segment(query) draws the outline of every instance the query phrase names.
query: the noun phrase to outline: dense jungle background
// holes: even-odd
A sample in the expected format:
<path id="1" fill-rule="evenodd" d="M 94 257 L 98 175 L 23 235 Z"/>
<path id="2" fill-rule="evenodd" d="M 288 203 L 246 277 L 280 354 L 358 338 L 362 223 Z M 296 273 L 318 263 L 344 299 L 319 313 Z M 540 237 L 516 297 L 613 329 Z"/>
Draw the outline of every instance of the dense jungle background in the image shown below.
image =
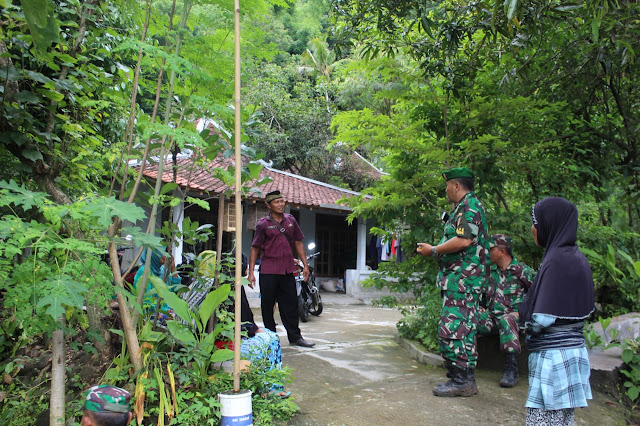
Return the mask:
<path id="1" fill-rule="evenodd" d="M 640 310 L 640 86 L 640 65 L 640 3 L 630 0 L 479 0 L 475 1 L 313 0 L 241 0 L 243 155 L 272 162 L 274 167 L 362 193 L 346 201 L 356 216 L 375 220 L 379 236 L 398 232 L 409 247 L 417 241 L 437 241 L 441 234 L 440 213 L 448 209 L 441 172 L 448 167 L 467 166 L 476 172 L 476 192 L 485 206 L 491 233 L 508 233 L 514 238 L 516 256 L 536 269 L 543 253 L 530 238 L 531 206 L 545 196 L 566 196 L 580 211 L 579 244 L 591 262 L 596 282 L 597 309 L 592 322 Z M 0 314 L 0 424 L 62 424 L 80 421 L 82 392 L 97 382 L 121 385 L 135 394 L 136 417 L 145 424 L 215 424 L 220 415 L 216 392 L 230 387 L 231 376 L 220 368 L 230 352 L 213 346 L 214 339 L 231 335 L 232 319 L 220 307 L 228 302 L 231 264 L 219 271 L 218 288 L 196 312 L 173 299 L 161 280 L 151 280 L 157 297 L 172 307 L 186 323 L 172 323 L 168 333 L 158 332 L 156 320 L 142 308 L 144 293 L 129 289 L 118 266 L 118 247 L 138 247 L 138 254 L 169 250 L 179 236 L 191 244 L 216 237 L 202 224 L 188 223 L 180 230 L 168 220 L 159 230 L 145 225 L 182 200 L 208 208 L 204 200 L 184 195 L 176 184 L 144 179 L 139 164 L 151 163 L 161 171 L 167 161 L 187 152 L 201 162 L 233 153 L 234 10 L 231 0 L 0 0 L 0 287 L 2 303 Z M 434 348 L 440 303 L 433 287 L 436 265 L 428 259 L 411 256 L 403 263 L 387 262 L 369 284 L 384 287 L 393 276 L 392 290 L 414 292 L 416 304 L 402 307 L 406 317 L 399 325 L 400 333 Z M 640 341 L 621 342 L 626 369 L 618 392 L 631 411 L 637 410 L 640 386 Z M 267 399 L 254 397 L 254 419 L 258 425 L 291 418 L 297 408 L 291 400 Z M 244 191 L 260 185 L 258 163 L 243 168 Z M 257 366 L 243 376 L 243 387 L 260 389 L 263 378 Z M 354 151 L 386 173 L 378 180 L 363 171 Z M 197 131 L 197 119 L 214 120 L 219 131 Z M 205 277 L 197 258 L 184 276 Z M 232 170 L 211 170 L 212 175 L 232 183 Z M 293 378 L 285 369 L 271 379 L 284 383 Z M 214 311 L 218 320 L 215 329 L 204 330 Z"/>

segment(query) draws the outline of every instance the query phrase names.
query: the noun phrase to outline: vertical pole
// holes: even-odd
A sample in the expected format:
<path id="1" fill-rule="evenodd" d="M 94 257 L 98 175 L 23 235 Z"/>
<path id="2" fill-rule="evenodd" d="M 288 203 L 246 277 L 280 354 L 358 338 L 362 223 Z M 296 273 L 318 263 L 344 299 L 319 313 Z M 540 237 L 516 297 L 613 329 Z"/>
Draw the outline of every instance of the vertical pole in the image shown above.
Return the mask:
<path id="1" fill-rule="evenodd" d="M 367 237 L 366 227 L 367 227 L 366 219 L 359 217 L 357 220 L 357 259 L 356 270 L 361 271 L 366 270 L 366 263 L 367 241 L 366 237 Z"/>
<path id="2" fill-rule="evenodd" d="M 234 0 L 235 30 L 235 132 L 235 210 L 236 218 L 235 223 L 236 227 L 235 236 L 235 252 L 236 256 L 235 263 L 235 317 L 234 350 L 234 393 L 240 392 L 240 355 L 241 337 L 240 333 L 241 313 L 241 306 L 242 250 L 242 205 L 241 170 L 242 166 L 241 157 L 241 114 L 240 91 L 241 87 L 240 58 L 240 9 L 239 0 Z"/>

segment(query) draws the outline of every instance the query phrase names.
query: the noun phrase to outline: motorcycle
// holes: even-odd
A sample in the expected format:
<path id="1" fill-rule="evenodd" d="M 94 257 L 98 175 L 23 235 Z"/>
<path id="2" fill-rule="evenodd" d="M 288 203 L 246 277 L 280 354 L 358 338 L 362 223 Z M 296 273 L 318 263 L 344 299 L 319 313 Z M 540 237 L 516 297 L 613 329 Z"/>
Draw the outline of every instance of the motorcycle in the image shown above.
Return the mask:
<path id="1" fill-rule="evenodd" d="M 307 322 L 310 314 L 318 317 L 323 311 L 323 306 L 320 294 L 315 281 L 314 267 L 309 266 L 309 278 L 305 283 L 303 273 L 303 262 L 298 259 L 294 259 L 299 269 L 295 276 L 298 298 L 298 312 L 301 322 Z M 316 253 L 306 256 L 307 262 L 316 257 L 321 253 L 316 251 Z M 315 247 L 315 244 L 311 243 L 308 248 L 312 251 Z"/>

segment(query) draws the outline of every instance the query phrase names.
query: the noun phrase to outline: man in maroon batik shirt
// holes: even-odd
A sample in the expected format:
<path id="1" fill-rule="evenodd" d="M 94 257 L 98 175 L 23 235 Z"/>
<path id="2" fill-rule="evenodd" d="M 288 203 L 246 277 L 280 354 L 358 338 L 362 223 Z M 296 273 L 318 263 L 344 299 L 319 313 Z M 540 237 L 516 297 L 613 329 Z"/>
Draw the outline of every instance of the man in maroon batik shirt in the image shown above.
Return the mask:
<path id="1" fill-rule="evenodd" d="M 316 345 L 303 339 L 299 328 L 298 301 L 294 274 L 297 270 L 294 260 L 293 248 L 304 265 L 303 273 L 305 282 L 309 277 L 309 271 L 304 247 L 302 241 L 304 236 L 296 220 L 292 215 L 284 213 L 286 203 L 279 190 L 266 194 L 265 203 L 270 212 L 268 216 L 261 218 L 257 223 L 249 259 L 249 266 L 248 279 L 252 289 L 255 284 L 254 268 L 259 255 L 261 254 L 260 276 L 261 308 L 264 326 L 271 331 L 276 332 L 274 316 L 274 304 L 278 303 L 281 319 L 286 330 L 290 344 L 305 347 L 312 347 Z"/>

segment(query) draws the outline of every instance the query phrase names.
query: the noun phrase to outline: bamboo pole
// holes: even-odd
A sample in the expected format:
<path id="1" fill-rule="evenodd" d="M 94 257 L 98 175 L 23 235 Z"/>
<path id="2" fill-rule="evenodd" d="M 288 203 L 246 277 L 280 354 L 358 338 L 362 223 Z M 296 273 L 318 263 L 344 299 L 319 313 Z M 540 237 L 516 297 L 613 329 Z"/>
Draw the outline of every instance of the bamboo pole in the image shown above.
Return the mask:
<path id="1" fill-rule="evenodd" d="M 235 243 L 236 247 L 235 252 L 236 257 L 235 262 L 235 317 L 234 350 L 234 393 L 240 392 L 240 355 L 241 337 L 240 333 L 241 313 L 241 309 L 242 247 L 242 209 L 241 170 L 242 166 L 241 159 L 241 136 L 240 91 L 241 87 L 240 60 L 240 9 L 239 0 L 234 0 L 235 20 L 235 121 L 235 211 L 236 218 L 235 223 L 236 230 L 235 233 Z"/>

